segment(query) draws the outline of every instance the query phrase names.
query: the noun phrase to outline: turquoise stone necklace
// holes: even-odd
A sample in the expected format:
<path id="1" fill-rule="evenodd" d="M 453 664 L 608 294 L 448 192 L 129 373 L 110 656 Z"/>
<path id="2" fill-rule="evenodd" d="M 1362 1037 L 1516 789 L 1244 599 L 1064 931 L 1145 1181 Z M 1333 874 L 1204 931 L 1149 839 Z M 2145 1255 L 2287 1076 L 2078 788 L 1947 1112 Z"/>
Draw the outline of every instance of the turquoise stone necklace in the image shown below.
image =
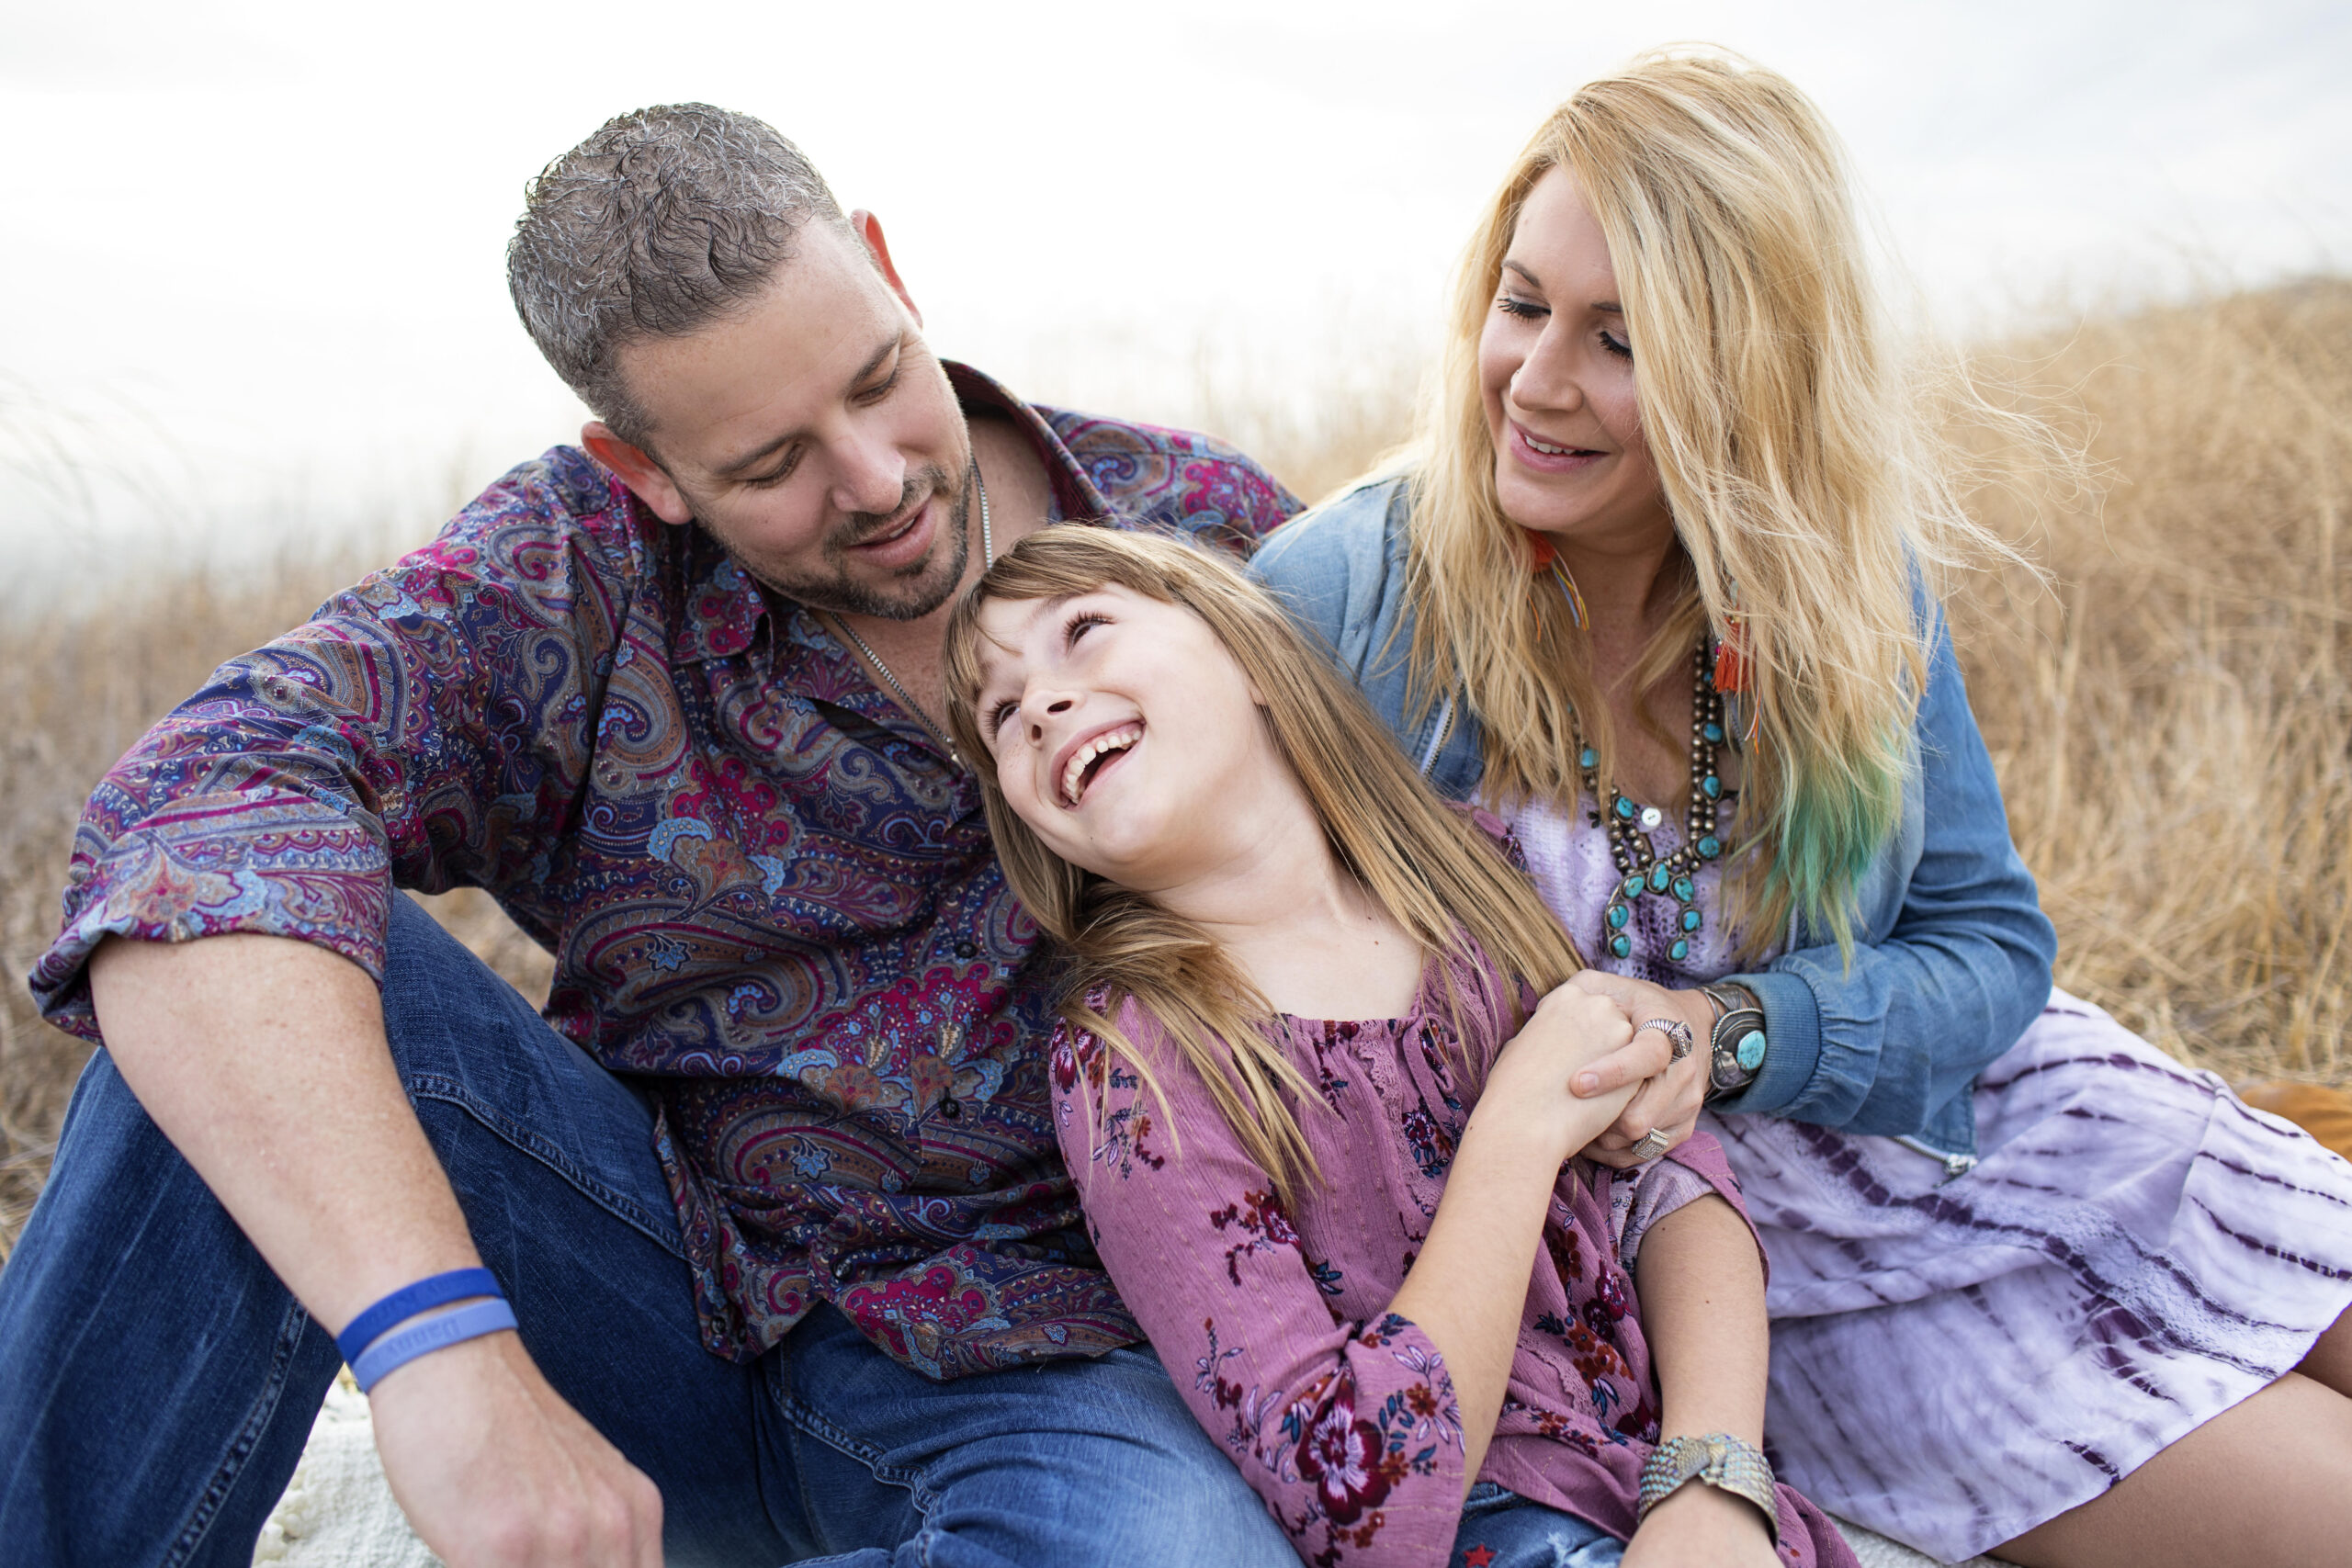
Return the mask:
<path id="1" fill-rule="evenodd" d="M 1605 823 L 1620 879 L 1604 911 L 1604 940 L 1611 954 L 1623 961 L 1633 953 L 1632 911 L 1637 900 L 1646 897 L 1670 897 L 1677 907 L 1674 937 L 1665 956 L 1677 963 L 1686 960 L 1704 918 L 1696 902 L 1695 876 L 1701 866 L 1724 853 L 1715 817 L 1724 789 L 1715 761 L 1724 736 L 1723 695 L 1711 678 L 1711 649 L 1703 636 L 1693 656 L 1693 712 L 1690 750 L 1690 785 L 1681 845 L 1662 859 L 1656 853 L 1649 833 L 1664 821 L 1658 807 L 1644 807 L 1612 788 L 1604 806 L 1595 813 L 1596 825 Z M 1586 795 L 1598 803 L 1601 798 L 1597 779 L 1598 753 L 1588 745 L 1580 750 L 1579 761 Z"/>

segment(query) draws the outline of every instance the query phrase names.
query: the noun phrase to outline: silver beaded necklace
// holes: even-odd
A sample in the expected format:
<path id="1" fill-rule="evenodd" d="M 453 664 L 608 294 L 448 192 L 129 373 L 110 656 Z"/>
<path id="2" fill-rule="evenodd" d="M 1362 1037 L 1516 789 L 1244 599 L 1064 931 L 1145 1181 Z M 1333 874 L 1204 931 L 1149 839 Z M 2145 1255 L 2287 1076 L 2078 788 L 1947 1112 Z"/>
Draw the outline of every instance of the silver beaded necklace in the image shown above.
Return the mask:
<path id="1" fill-rule="evenodd" d="M 939 745 L 956 767 L 964 765 L 952 741 L 934 726 L 908 691 L 871 646 L 837 613 L 830 616 L 835 627 L 844 634 L 876 671 L 905 708 Z M 969 471 L 978 497 L 983 550 L 983 572 L 993 562 L 994 555 L 990 510 L 985 485 L 976 457 L 971 462 Z"/>

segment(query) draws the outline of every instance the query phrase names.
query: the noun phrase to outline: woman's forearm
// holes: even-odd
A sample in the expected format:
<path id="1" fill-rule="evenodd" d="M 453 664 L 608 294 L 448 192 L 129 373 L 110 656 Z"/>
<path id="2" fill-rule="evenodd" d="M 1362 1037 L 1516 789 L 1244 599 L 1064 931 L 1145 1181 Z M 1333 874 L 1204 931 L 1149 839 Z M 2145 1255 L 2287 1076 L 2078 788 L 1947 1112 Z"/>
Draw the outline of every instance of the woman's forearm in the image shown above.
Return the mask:
<path id="1" fill-rule="evenodd" d="M 1761 1444 L 1769 1350 L 1762 1263 L 1753 1234 L 1729 1202 L 1711 1193 L 1657 1220 L 1645 1235 L 1635 1264 L 1643 1331 L 1651 1351 L 1662 1397 L 1661 1437 L 1724 1432 L 1753 1444 Z"/>

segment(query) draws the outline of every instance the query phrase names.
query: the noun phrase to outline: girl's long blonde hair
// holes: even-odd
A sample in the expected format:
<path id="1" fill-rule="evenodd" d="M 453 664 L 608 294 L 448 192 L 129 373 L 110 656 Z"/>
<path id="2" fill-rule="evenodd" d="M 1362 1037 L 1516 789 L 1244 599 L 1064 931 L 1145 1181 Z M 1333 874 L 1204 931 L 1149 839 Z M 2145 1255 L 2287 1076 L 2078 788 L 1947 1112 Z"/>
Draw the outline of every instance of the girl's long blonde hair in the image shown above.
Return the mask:
<path id="1" fill-rule="evenodd" d="M 955 609 L 945 637 L 945 673 L 951 732 L 959 752 L 978 762 L 988 818 L 1010 886 L 1036 922 L 1072 959 L 1060 1015 L 1102 1040 L 1159 1093 L 1152 1065 L 1115 1022 L 1128 1000 L 1159 1023 L 1205 1086 L 1247 1152 L 1287 1196 L 1319 1177 L 1295 1116 L 1313 1093 L 1269 1032 L 1275 1010 L 1199 926 L 1057 856 L 1006 806 L 974 714 L 982 682 L 980 610 L 990 601 L 1027 602 L 1091 592 L 1112 584 L 1200 615 L 1258 690 L 1269 735 L 1301 784 L 1338 862 L 1427 953 L 1455 961 L 1480 951 L 1504 974 L 1543 993 L 1582 967 L 1566 932 L 1486 834 L 1430 791 L 1351 683 L 1296 629 L 1270 596 L 1224 559 L 1164 536 L 1069 524 L 1031 534 L 1000 558 Z"/>
<path id="2" fill-rule="evenodd" d="M 1686 664 L 1702 633 L 1743 647 L 1751 687 L 1736 705 L 1734 739 L 1753 728 L 1727 899 L 1751 949 L 1775 939 L 1796 910 L 1849 943 L 1852 886 L 1897 819 L 1912 721 L 1928 667 L 1928 609 L 1943 569 L 1991 543 L 1958 507 L 1918 402 L 1890 359 L 1837 139 L 1815 107 L 1782 76 L 1731 56 L 1685 51 L 1654 53 L 1579 89 L 1536 130 L 1490 203 L 1457 273 L 1444 356 L 1412 449 L 1409 592 L 1416 617 L 1411 666 L 1421 703 L 1459 689 L 1483 726 L 1486 794 L 1500 803 L 1577 800 L 1581 747 L 1596 749 L 1602 790 L 1612 775 L 1614 736 L 1584 637 L 1550 573 L 1537 574 L 1529 537 L 1500 511 L 1477 352 L 1521 209 L 1535 183 L 1555 167 L 1570 170 L 1606 238 L 1634 353 L 1641 425 L 1689 567 L 1682 597 L 1635 665 L 1636 693 Z"/>

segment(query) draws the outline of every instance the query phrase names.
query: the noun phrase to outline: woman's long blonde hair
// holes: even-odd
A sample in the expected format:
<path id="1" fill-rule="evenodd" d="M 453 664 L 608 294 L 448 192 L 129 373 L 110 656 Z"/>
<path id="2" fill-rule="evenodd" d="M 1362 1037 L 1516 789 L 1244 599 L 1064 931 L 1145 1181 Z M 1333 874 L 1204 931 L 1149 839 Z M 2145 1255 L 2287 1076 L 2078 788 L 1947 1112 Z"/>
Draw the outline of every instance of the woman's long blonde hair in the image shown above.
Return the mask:
<path id="1" fill-rule="evenodd" d="M 1355 688 L 1291 623 L 1271 597 L 1224 559 L 1169 538 L 1102 527 L 1061 525 L 1030 535 L 1000 558 L 954 610 L 944 643 L 950 732 L 961 754 L 977 761 L 989 823 L 1011 888 L 1031 915 L 1072 959 L 1060 1014 L 1074 1026 L 1095 1033 L 1159 1093 L 1152 1065 L 1115 1022 L 1128 1000 L 1160 1024 L 1206 1087 L 1248 1154 L 1289 1194 L 1319 1177 L 1295 1116 L 1313 1093 L 1268 1032 L 1275 1011 L 1199 926 L 1055 854 L 1006 805 L 974 714 L 982 682 L 980 610 L 990 601 L 1027 602 L 1091 592 L 1112 584 L 1200 615 L 1256 687 L 1270 736 L 1302 785 L 1338 862 L 1427 953 L 1458 961 L 1479 950 L 1505 975 L 1543 993 L 1582 967 L 1567 934 L 1487 835 L 1430 791 Z"/>
<path id="2" fill-rule="evenodd" d="M 1689 566 L 1682 598 L 1636 663 L 1636 693 L 1687 664 L 1702 633 L 1744 648 L 1751 686 L 1736 705 L 1734 739 L 1753 728 L 1727 900 L 1751 950 L 1777 938 L 1794 909 L 1849 943 L 1854 881 L 1894 826 L 1928 647 L 1926 611 L 1943 569 L 1990 543 L 1957 505 L 1919 404 L 1891 361 L 1837 139 L 1815 107 L 1782 76 L 1731 56 L 1658 52 L 1579 89 L 1537 130 L 1488 206 L 1457 275 L 1442 368 L 1423 412 L 1412 457 L 1409 592 L 1416 616 L 1411 664 L 1420 702 L 1459 690 L 1484 728 L 1485 792 L 1498 802 L 1577 800 L 1581 747 L 1596 749 L 1602 790 L 1612 777 L 1615 739 L 1584 637 L 1550 574 L 1537 574 L 1528 536 L 1501 513 L 1477 354 L 1523 202 L 1551 169 L 1568 169 L 1606 237 L 1634 361 L 1641 426 Z"/>

